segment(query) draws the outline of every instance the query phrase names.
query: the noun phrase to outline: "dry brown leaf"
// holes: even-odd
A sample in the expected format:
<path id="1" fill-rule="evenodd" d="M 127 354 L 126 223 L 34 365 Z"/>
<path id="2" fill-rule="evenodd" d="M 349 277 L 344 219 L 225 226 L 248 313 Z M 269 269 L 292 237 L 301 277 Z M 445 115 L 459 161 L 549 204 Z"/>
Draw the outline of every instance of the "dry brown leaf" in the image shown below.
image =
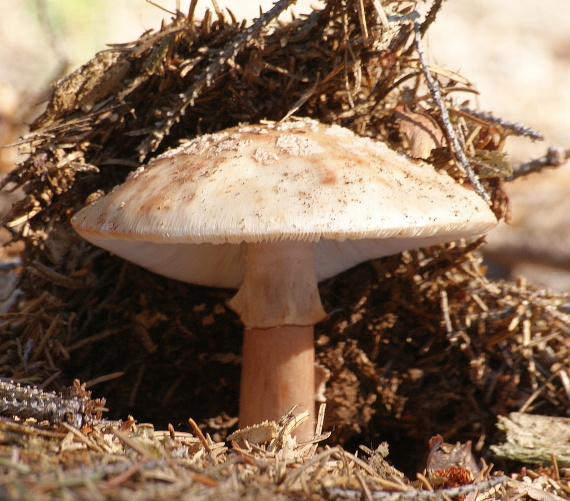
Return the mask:
<path id="1" fill-rule="evenodd" d="M 403 107 L 397 107 L 394 113 L 394 119 L 400 130 L 407 138 L 410 144 L 410 155 L 415 158 L 426 159 L 431 155 L 431 151 L 435 148 L 442 147 L 445 143 L 445 137 L 436 120 L 430 115 L 426 113 L 419 113 L 410 111 Z"/>

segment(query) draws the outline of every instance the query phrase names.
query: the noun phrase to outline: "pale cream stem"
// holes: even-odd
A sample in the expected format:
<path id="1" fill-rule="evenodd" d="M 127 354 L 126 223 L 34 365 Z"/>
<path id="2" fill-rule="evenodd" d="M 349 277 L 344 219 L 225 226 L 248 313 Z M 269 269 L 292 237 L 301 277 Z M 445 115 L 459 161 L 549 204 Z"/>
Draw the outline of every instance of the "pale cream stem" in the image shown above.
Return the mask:
<path id="1" fill-rule="evenodd" d="M 253 243 L 248 244 L 246 259 L 246 270 L 244 280 L 236 295 L 227 303 L 239 315 L 245 327 L 261 329 L 289 325 L 298 325 L 302 326 L 313 325 L 324 319 L 326 315 L 321 303 L 313 261 L 313 251 L 311 242 L 285 240 L 277 242 Z"/>

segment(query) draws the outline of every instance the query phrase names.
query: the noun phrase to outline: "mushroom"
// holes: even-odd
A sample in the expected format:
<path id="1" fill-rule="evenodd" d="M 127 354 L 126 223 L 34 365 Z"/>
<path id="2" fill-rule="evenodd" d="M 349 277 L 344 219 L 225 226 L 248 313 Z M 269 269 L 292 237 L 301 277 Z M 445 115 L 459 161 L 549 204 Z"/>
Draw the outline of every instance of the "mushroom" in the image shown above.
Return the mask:
<path id="1" fill-rule="evenodd" d="M 358 136 L 346 128 L 321 124 L 311 119 L 291 119 L 285 122 L 240 126 L 196 138 L 160 156 L 132 173 L 125 183 L 78 212 L 71 221 L 77 232 L 90 242 L 161 275 L 199 285 L 239 289 L 228 305 L 238 314 L 245 327 L 243 351 L 239 421 L 242 428 L 266 419 L 277 420 L 295 405 L 314 414 L 314 325 L 326 317 L 319 295 L 317 283 L 369 259 L 395 254 L 407 249 L 424 247 L 482 234 L 498 223 L 486 203 L 474 192 L 433 167 L 398 154 L 380 142 Z M 314 420 L 310 420 L 296 431 L 299 438 L 311 437 Z"/>

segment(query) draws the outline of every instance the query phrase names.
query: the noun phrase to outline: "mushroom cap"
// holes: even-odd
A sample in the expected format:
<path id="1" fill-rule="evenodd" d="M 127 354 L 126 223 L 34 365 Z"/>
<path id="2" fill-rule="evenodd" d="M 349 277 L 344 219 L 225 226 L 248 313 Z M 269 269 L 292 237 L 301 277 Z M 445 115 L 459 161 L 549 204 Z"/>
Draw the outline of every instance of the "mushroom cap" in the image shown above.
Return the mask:
<path id="1" fill-rule="evenodd" d="M 238 126 L 218 133 L 198 137 L 156 158 L 132 173 L 125 182 L 75 215 L 71 222 L 78 233 L 92 243 L 159 274 L 191 283 L 221 287 L 239 287 L 245 272 L 245 251 L 247 243 L 289 239 L 313 242 L 317 280 L 323 280 L 366 260 L 485 233 L 497 224 L 497 220 L 485 202 L 473 191 L 462 186 L 446 174 L 438 172 L 431 166 L 396 153 L 383 143 L 356 135 L 344 127 L 321 124 L 311 119 L 298 119 L 285 122 Z"/>

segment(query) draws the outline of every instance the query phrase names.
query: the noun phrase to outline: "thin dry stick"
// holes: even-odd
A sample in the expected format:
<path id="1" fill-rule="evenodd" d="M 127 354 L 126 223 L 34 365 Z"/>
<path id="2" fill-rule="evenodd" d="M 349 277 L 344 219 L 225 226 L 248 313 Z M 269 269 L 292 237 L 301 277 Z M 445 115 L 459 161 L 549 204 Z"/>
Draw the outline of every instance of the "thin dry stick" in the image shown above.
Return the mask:
<path id="1" fill-rule="evenodd" d="M 522 124 L 511 122 L 499 117 L 495 117 L 492 113 L 480 110 L 475 110 L 465 106 L 458 106 L 457 109 L 451 111 L 459 112 L 477 118 L 486 122 L 496 124 L 503 128 L 511 131 L 518 136 L 530 137 L 531 139 L 538 140 L 544 140 L 542 133 Z"/>
<path id="2" fill-rule="evenodd" d="M 314 439 L 315 441 L 309 450 L 308 455 L 309 458 L 312 458 L 316 452 L 318 445 L 318 441 L 323 439 L 322 435 L 322 431 L 324 423 L 325 412 L 326 408 L 326 404 L 322 403 L 319 408 L 315 430 Z"/>
<path id="3" fill-rule="evenodd" d="M 140 442 L 117 429 L 113 429 L 109 430 L 125 445 L 129 447 L 137 452 L 146 459 L 152 459 L 152 455 L 150 451 Z"/>
<path id="4" fill-rule="evenodd" d="M 560 481 L 560 473 L 559 469 L 558 462 L 554 453 L 551 453 L 551 458 L 553 470 L 553 476 L 555 481 Z"/>
<path id="5" fill-rule="evenodd" d="M 556 376 L 558 374 L 554 373 L 549 376 L 549 377 L 545 382 L 530 395 L 523 405 L 519 408 L 518 412 L 523 413 L 527 411 L 532 404 L 548 386 Z"/>
<path id="6" fill-rule="evenodd" d="M 464 168 L 477 193 L 490 205 L 490 197 L 484 189 L 474 172 L 465 153 L 461 147 L 458 140 L 450 120 L 448 111 L 444 103 L 437 83 L 433 78 L 429 69 L 421 44 L 421 37 L 420 24 L 416 21 L 414 24 L 414 32 L 416 49 L 420 63 L 430 90 L 439 109 L 444 127 L 444 131 L 455 157 Z"/>
<path id="7" fill-rule="evenodd" d="M 196 434 L 198 438 L 206 450 L 206 451 L 210 452 L 211 451 L 211 447 L 206 438 L 199 427 L 198 426 L 194 419 L 190 418 L 189 417 L 188 421 L 193 430 Z"/>
<path id="8" fill-rule="evenodd" d="M 435 0 L 428 12 L 423 23 L 419 27 L 419 32 L 422 37 L 428 30 L 431 25 L 435 22 L 437 14 L 438 14 L 443 4 L 443 0 Z"/>
<path id="9" fill-rule="evenodd" d="M 416 475 L 416 476 L 418 479 L 428 491 L 434 491 L 433 487 L 429 481 L 423 474 L 418 472 Z"/>
<path id="10" fill-rule="evenodd" d="M 492 477 L 485 481 L 432 491 L 422 491 L 414 489 L 409 491 L 400 492 L 382 491 L 371 491 L 371 497 L 373 500 L 396 501 L 441 499 L 445 496 L 452 498 L 465 495 L 475 491 L 486 491 L 499 485 L 505 484 L 510 481 L 509 477 L 502 475 L 503 476 Z M 362 490 L 344 489 L 338 487 L 324 488 L 330 496 L 346 499 L 356 499 L 362 497 Z"/>
<path id="11" fill-rule="evenodd" d="M 389 21 L 384 9 L 382 5 L 379 0 L 372 0 L 372 3 L 375 9 L 381 24 L 382 24 L 383 28 L 385 29 L 389 28 Z"/>
<path id="12" fill-rule="evenodd" d="M 546 155 L 522 164 L 518 165 L 513 168 L 513 173 L 510 177 L 506 178 L 507 182 L 535 172 L 539 172 L 545 168 L 550 167 L 556 167 L 564 165 L 569 158 L 570 160 L 570 149 L 565 149 L 559 146 L 550 146 L 547 151 Z"/>
<path id="13" fill-rule="evenodd" d="M 362 460 L 353 454 L 348 452 L 341 449 L 342 455 L 341 459 L 350 459 L 353 463 L 357 465 L 362 469 L 369 475 L 375 477 L 376 473 L 372 467 Z M 397 486 L 400 487 L 402 486 Z"/>
<path id="14" fill-rule="evenodd" d="M 371 501 L 373 500 L 371 492 L 368 486 L 367 485 L 363 475 L 358 471 L 356 471 L 355 474 L 360 484 L 362 489 L 363 497 L 366 501 Z"/>
<path id="15" fill-rule="evenodd" d="M 96 452 L 103 452 L 103 449 L 91 438 L 87 436 L 80 430 L 64 422 L 62 425 L 81 442 L 83 443 Z M 116 431 L 115 429 L 111 429 L 112 433 Z"/>
<path id="16" fill-rule="evenodd" d="M 318 464 L 322 459 L 326 460 L 330 457 L 338 452 L 340 448 L 334 447 L 336 448 L 328 449 L 318 454 L 306 462 L 298 468 L 289 472 L 282 483 L 284 486 L 293 484 L 298 478 L 313 466 Z"/>
<path id="17" fill-rule="evenodd" d="M 446 328 L 447 335 L 453 333 L 453 329 L 449 312 L 448 296 L 446 290 L 441 290 L 440 292 L 441 306 L 444 319 Z"/>
<path id="18" fill-rule="evenodd" d="M 144 461 L 138 461 L 129 467 L 119 474 L 102 483 L 101 487 L 103 490 L 108 489 L 116 488 L 130 478 L 140 470 L 142 465 L 143 465 Z"/>
<path id="19" fill-rule="evenodd" d="M 568 370 L 562 369 L 560 369 L 557 373 L 560 379 L 568 400 L 570 404 L 570 379 L 568 374 Z"/>
<path id="20" fill-rule="evenodd" d="M 87 284 L 82 280 L 69 277 L 57 272 L 49 267 L 34 259 L 30 264 L 28 268 L 29 271 L 48 280 L 57 285 L 73 290 L 79 290 L 87 287 Z"/>

